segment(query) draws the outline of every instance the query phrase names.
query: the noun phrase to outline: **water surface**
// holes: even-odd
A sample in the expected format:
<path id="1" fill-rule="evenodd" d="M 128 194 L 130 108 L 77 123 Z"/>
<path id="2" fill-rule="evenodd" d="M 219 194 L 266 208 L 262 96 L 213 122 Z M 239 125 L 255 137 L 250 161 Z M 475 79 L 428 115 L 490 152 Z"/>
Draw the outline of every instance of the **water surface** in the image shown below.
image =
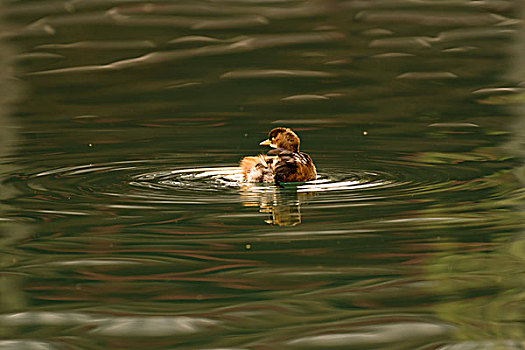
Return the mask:
<path id="1" fill-rule="evenodd" d="M 523 12 L 518 1 L 149 1 L 20 1 L 1 4 L 0 109 L 0 349 L 522 349 L 525 343 L 523 296 L 525 258 L 523 228 L 524 45 Z M 320 173 L 317 181 L 281 186 L 239 183 L 238 159 L 267 151 L 258 145 L 275 126 L 291 126 L 301 137 L 303 150 L 312 156 Z"/>

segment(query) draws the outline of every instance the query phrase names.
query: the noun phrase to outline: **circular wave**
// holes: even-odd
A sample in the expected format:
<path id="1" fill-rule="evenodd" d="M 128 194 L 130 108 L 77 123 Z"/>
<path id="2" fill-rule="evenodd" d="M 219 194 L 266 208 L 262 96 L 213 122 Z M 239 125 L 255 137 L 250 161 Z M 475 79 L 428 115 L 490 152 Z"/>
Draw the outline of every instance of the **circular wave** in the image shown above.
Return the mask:
<path id="1" fill-rule="evenodd" d="M 158 190 L 170 190 L 191 189 L 195 191 L 219 191 L 228 188 L 248 188 L 256 192 L 267 190 L 275 186 L 272 184 L 247 184 L 242 181 L 242 176 L 241 169 L 237 167 L 218 167 L 214 168 L 201 168 L 179 169 L 167 171 L 154 172 L 136 175 L 129 185 Z M 319 173 L 317 180 L 296 184 L 283 184 L 287 188 L 296 188 L 298 192 L 319 192 L 343 190 L 355 190 L 389 186 L 395 183 L 395 179 L 385 173 L 381 173 L 365 171 L 351 171 L 345 174 L 341 173 Z"/>
<path id="2" fill-rule="evenodd" d="M 218 203 L 239 203 L 238 193 L 255 193 L 290 190 L 299 193 L 315 193 L 319 196 L 324 194 L 324 200 L 332 202 L 371 198 L 389 198 L 422 195 L 439 191 L 459 190 L 469 186 L 472 178 L 479 178 L 479 169 L 458 165 L 441 166 L 403 162 L 393 163 L 387 160 L 370 162 L 360 169 L 321 169 L 317 180 L 296 184 L 285 184 L 281 189 L 271 184 L 255 184 L 243 183 L 239 167 L 174 168 L 165 166 L 168 162 L 157 160 L 138 160 L 73 166 L 44 171 L 28 176 L 22 181 L 18 181 L 17 186 L 26 186 L 36 192 L 68 197 L 77 195 L 89 199 L 117 198 L 122 201 L 129 200 L 136 204 L 145 203 L 190 203 L 195 204 Z M 456 178 L 452 173 L 461 174 L 467 181 Z"/>

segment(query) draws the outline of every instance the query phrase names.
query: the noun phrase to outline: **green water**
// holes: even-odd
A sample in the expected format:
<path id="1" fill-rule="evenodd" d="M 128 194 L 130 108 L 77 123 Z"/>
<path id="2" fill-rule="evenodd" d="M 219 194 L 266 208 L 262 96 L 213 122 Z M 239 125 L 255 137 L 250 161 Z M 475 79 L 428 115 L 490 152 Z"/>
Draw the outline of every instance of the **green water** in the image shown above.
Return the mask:
<path id="1" fill-rule="evenodd" d="M 523 349 L 525 345 L 525 268 L 523 139 L 525 127 L 525 16 L 520 1 L 351 1 L 114 1 L 110 0 L 42 1 L 4 1 L 0 6 L 0 339 L 0 349 L 469 349 Z M 301 137 L 302 150 L 312 155 L 320 177 L 314 182 L 280 187 L 238 183 L 236 166 L 241 157 L 267 151 L 257 144 L 276 126 L 292 127 Z"/>

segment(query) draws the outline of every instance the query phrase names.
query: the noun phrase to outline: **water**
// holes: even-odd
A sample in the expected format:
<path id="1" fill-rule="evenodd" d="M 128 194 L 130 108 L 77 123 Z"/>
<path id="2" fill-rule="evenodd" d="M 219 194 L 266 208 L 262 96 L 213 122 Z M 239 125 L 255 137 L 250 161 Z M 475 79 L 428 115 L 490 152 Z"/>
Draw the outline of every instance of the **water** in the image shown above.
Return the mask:
<path id="1" fill-rule="evenodd" d="M 18 1 L 1 4 L 0 99 L 0 349 L 521 349 L 525 347 L 524 307 L 523 156 L 525 54 L 522 4 L 517 1 L 156 1 Z M 257 144 L 276 126 L 291 126 L 301 137 L 302 150 L 312 155 L 320 175 L 316 181 L 282 186 L 239 183 L 238 160 L 266 151 Z"/>

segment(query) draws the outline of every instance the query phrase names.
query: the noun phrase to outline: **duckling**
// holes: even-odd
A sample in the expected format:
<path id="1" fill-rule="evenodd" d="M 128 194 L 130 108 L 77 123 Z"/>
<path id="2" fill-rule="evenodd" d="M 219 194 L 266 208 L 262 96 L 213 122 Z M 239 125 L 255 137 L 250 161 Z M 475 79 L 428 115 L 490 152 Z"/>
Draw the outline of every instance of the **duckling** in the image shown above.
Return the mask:
<path id="1" fill-rule="evenodd" d="M 275 149 L 268 152 L 268 155 L 261 155 L 254 157 L 245 157 L 241 160 L 240 164 L 245 182 L 283 183 L 290 182 L 301 182 L 313 180 L 317 177 L 316 169 L 311 158 L 308 154 L 299 151 L 300 141 L 299 137 L 290 128 L 278 127 L 271 130 L 268 135 L 268 139 L 261 142 L 260 145 L 267 145 Z"/>

